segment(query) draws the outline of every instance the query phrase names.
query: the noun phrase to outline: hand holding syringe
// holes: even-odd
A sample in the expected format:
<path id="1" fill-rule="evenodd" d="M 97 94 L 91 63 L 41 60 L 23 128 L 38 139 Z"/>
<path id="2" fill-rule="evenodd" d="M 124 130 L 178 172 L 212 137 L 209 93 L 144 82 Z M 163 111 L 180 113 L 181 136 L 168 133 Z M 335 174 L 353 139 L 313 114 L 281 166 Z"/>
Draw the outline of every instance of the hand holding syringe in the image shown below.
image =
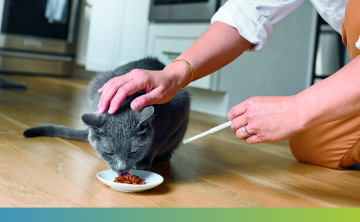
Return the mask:
<path id="1" fill-rule="evenodd" d="M 229 121 L 220 125 L 210 129 L 210 130 L 207 131 L 190 138 L 183 141 L 184 145 L 185 144 L 196 139 L 200 138 L 204 136 L 218 131 L 227 127 L 231 126 L 231 121 Z"/>

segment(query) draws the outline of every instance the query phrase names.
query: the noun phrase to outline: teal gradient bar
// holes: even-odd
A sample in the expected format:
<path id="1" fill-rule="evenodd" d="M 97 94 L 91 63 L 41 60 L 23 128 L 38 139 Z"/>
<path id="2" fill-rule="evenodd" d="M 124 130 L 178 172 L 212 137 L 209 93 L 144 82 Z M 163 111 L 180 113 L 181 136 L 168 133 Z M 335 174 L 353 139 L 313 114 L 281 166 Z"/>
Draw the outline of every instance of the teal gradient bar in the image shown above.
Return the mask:
<path id="1" fill-rule="evenodd" d="M 108 222 L 123 221 L 133 221 L 150 222 L 154 221 L 158 222 L 162 221 L 173 222 L 198 221 L 200 222 L 204 221 L 209 222 L 214 221 L 218 222 L 227 221 L 253 221 L 270 222 L 274 221 L 279 222 L 307 222 L 311 221 L 320 222 L 324 221 L 328 222 L 333 221 L 360 221 L 360 208 L 0 208 L 0 221 L 9 222 L 7 221 L 36 222 L 46 221 L 53 222 L 84 221 L 88 222 L 93 221 L 100 222 L 104 221 Z"/>

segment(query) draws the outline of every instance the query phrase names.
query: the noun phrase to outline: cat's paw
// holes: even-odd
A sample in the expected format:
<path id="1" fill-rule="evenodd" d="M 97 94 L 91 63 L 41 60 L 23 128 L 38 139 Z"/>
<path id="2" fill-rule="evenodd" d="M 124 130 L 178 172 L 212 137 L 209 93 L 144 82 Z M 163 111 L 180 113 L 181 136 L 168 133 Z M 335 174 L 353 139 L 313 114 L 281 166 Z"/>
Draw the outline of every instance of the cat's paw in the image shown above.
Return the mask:
<path id="1" fill-rule="evenodd" d="M 141 162 L 137 162 L 135 165 L 135 169 L 140 170 L 145 170 L 151 168 L 152 164 L 151 162 L 145 161 L 139 161 Z"/>

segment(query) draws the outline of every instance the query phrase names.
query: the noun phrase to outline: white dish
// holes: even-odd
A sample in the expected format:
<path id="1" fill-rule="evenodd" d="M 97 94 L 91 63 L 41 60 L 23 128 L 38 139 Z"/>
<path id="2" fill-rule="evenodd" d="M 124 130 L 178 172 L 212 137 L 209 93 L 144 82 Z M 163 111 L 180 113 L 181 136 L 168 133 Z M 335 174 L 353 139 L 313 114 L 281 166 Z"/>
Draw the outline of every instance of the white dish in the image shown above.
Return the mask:
<path id="1" fill-rule="evenodd" d="M 139 176 L 141 179 L 145 179 L 145 183 L 141 185 L 131 184 L 126 184 L 113 182 L 118 175 L 117 174 L 117 173 L 111 170 L 106 170 L 108 171 L 103 171 L 97 174 L 98 179 L 105 184 L 111 187 L 112 189 L 123 192 L 139 192 L 147 190 L 153 188 L 157 186 L 163 182 L 163 177 L 155 173 L 147 171 L 139 170 L 130 170 L 129 173 L 133 175 Z"/>

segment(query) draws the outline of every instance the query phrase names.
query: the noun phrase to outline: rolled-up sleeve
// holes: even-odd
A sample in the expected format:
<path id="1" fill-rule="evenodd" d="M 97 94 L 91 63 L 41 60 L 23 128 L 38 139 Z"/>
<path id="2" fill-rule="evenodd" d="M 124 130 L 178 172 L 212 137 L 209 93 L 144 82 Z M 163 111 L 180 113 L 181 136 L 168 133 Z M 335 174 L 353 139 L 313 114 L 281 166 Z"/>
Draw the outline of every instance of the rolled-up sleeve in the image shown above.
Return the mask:
<path id="1" fill-rule="evenodd" d="M 211 24 L 217 21 L 219 21 L 229 25 L 237 29 L 240 35 L 252 43 L 248 50 L 251 51 L 258 51 L 263 48 L 267 40 L 273 32 L 273 29 L 280 20 L 290 13 L 301 4 L 305 0 L 228 0 L 214 15 L 211 20 Z"/>

